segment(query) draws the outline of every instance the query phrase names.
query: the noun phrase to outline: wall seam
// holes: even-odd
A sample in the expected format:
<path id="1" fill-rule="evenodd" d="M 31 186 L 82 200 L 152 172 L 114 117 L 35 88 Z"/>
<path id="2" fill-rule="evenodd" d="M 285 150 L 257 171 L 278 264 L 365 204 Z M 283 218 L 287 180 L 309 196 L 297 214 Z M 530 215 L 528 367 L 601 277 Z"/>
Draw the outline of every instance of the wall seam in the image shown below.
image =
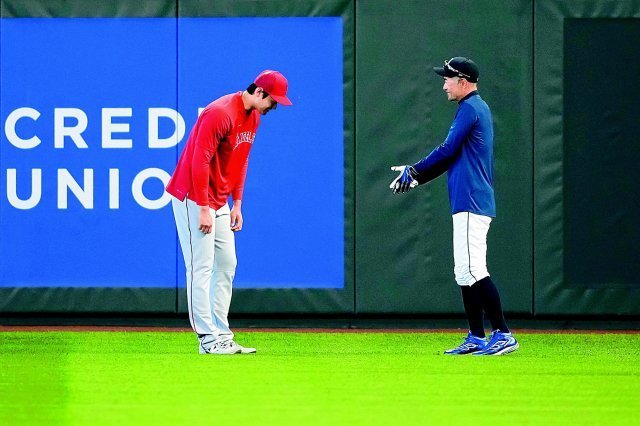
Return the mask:
<path id="1" fill-rule="evenodd" d="M 353 5 L 353 155 L 353 166 L 352 170 L 353 176 L 353 251 L 352 257 L 353 267 L 353 315 L 357 315 L 357 266 L 356 262 L 357 244 L 357 159 L 357 0 L 353 0 Z"/>
<path id="2" fill-rule="evenodd" d="M 532 316 L 536 316 L 535 291 L 536 282 L 535 278 L 536 266 L 535 258 L 536 248 L 536 197 L 535 172 L 536 167 L 535 132 L 535 78 L 536 73 L 535 62 L 536 58 L 535 43 L 536 6 L 536 0 L 532 0 L 532 15 L 531 20 L 532 26 L 531 39 L 532 56 L 531 101 L 531 152 L 532 156 L 531 167 L 531 184 L 532 206 L 531 210 L 532 242 L 531 275 L 532 279 L 531 294 L 531 310 Z"/>
<path id="3" fill-rule="evenodd" d="M 175 27 L 176 31 L 175 36 L 175 49 L 176 54 L 175 69 L 176 84 L 175 88 L 176 110 L 179 111 L 179 9 L 179 4 L 180 0 L 176 0 L 175 7 Z M 179 276 L 178 272 L 179 268 L 180 253 L 179 246 L 179 240 L 177 232 L 175 234 L 175 254 L 176 252 L 175 261 L 175 313 L 179 314 Z M 175 161 L 177 165 L 178 157 L 179 145 L 177 142 L 175 149 Z"/>

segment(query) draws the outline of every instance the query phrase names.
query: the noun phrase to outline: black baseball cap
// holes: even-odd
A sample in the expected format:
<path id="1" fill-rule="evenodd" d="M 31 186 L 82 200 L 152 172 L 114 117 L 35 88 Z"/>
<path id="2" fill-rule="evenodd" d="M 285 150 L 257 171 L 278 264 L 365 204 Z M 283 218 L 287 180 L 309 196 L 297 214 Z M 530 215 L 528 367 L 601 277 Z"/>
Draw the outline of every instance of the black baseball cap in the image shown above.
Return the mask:
<path id="1" fill-rule="evenodd" d="M 436 74 L 445 77 L 457 77 L 464 78 L 470 82 L 474 83 L 478 83 L 479 72 L 478 65 L 470 59 L 463 57 L 455 57 L 444 61 L 444 67 L 432 67 Z"/>

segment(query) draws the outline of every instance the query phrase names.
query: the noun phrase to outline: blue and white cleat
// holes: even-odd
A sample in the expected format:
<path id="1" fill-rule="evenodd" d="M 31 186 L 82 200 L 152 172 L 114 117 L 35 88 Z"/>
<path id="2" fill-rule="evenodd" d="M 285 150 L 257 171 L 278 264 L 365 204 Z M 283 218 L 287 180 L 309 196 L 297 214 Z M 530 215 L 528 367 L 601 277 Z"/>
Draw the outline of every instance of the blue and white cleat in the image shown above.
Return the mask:
<path id="1" fill-rule="evenodd" d="M 469 332 L 463 343 L 459 346 L 453 349 L 448 350 L 444 352 L 444 354 L 451 355 L 465 355 L 475 353 L 485 348 L 487 344 L 486 338 L 481 338 L 473 335 Z"/>
<path id="2" fill-rule="evenodd" d="M 503 355 L 515 351 L 519 346 L 517 340 L 513 337 L 512 333 L 504 333 L 499 330 L 495 330 L 492 334 L 489 342 L 484 349 L 473 353 L 473 355 Z"/>

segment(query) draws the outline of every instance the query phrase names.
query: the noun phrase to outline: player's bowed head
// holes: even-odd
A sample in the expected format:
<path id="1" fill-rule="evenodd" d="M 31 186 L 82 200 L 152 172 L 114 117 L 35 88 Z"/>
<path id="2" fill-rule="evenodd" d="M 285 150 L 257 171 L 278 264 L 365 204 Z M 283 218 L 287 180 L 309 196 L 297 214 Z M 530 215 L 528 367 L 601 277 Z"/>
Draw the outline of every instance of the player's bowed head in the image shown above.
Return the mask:
<path id="1" fill-rule="evenodd" d="M 247 110 L 256 109 L 261 115 L 265 115 L 271 110 L 275 110 L 278 104 L 288 106 L 293 104 L 287 96 L 288 86 L 288 80 L 280 72 L 272 70 L 265 70 L 259 74 L 251 85 L 243 92 L 242 97 L 244 105 Z"/>

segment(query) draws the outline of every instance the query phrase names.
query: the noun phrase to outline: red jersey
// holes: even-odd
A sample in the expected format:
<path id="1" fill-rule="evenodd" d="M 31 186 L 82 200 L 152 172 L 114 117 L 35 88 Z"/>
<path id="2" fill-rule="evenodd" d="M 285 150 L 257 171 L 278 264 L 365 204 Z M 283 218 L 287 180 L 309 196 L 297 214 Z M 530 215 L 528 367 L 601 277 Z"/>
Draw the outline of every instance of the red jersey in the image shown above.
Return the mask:
<path id="1" fill-rule="evenodd" d="M 246 111 L 242 101 L 242 91 L 222 97 L 209 104 L 201 113 L 192 129 L 174 172 L 166 188 L 167 192 L 181 201 L 186 197 L 203 207 L 207 205 L 216 210 L 226 204 L 230 194 L 234 200 L 241 200 L 245 181 L 249 155 L 260 120 L 260 115 L 256 110 Z"/>

